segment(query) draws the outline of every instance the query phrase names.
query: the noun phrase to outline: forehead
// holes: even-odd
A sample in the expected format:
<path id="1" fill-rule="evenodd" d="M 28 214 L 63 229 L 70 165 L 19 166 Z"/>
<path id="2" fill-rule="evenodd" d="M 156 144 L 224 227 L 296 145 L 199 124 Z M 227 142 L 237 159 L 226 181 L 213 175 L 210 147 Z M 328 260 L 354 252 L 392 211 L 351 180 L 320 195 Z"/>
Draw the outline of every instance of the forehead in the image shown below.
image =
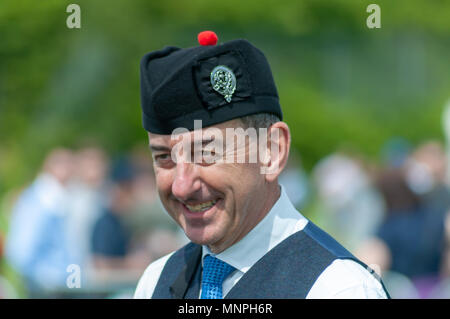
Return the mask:
<path id="1" fill-rule="evenodd" d="M 148 135 L 150 146 L 155 145 L 168 147 L 169 148 L 174 146 L 179 140 L 184 138 L 190 136 L 191 141 L 194 141 L 199 138 L 201 139 L 204 138 L 203 134 L 194 134 L 199 131 L 202 132 L 208 129 L 218 129 L 222 132 L 225 132 L 227 128 L 236 128 L 242 126 L 242 122 L 238 119 L 228 121 L 194 131 L 191 131 L 174 135 L 167 135 L 155 134 L 148 131 Z"/>

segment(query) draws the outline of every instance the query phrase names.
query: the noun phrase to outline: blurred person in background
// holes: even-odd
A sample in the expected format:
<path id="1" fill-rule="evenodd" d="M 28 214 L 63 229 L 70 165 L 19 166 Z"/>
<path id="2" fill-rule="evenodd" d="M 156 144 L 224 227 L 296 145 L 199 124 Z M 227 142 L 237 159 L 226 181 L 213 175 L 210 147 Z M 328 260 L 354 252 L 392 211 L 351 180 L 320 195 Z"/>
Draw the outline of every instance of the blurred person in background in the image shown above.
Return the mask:
<path id="1" fill-rule="evenodd" d="M 450 193 L 445 181 L 447 159 L 443 145 L 437 141 L 426 141 L 416 148 L 406 162 L 406 180 L 411 190 L 420 197 L 424 209 L 431 213 L 443 215 L 450 209 Z"/>
<path id="2" fill-rule="evenodd" d="M 389 270 L 402 274 L 413 280 L 421 297 L 426 297 L 428 292 L 439 280 L 444 248 L 444 228 L 443 215 L 431 211 L 421 202 L 421 198 L 411 190 L 406 180 L 404 169 L 389 168 L 380 172 L 377 178 L 376 185 L 383 196 L 386 208 L 386 216 L 375 236 L 387 246 L 390 263 Z M 375 263 L 384 264 L 383 260 Z"/>
<path id="3" fill-rule="evenodd" d="M 403 167 L 406 161 L 410 155 L 412 147 L 411 143 L 406 139 L 402 137 L 396 136 L 390 138 L 381 148 L 381 158 L 383 163 L 388 167 L 398 168 Z"/>
<path id="4" fill-rule="evenodd" d="M 446 159 L 446 171 L 445 182 L 448 188 L 449 186 L 450 188 L 450 99 L 449 99 L 446 104 L 442 115 L 442 122 L 445 139 Z"/>
<path id="5" fill-rule="evenodd" d="M 69 185 L 70 199 L 71 203 L 67 220 L 68 228 L 68 232 L 69 248 L 77 263 L 84 270 L 89 270 L 91 265 L 91 238 L 94 224 L 99 217 L 105 204 L 105 198 L 103 189 L 105 185 L 105 179 L 108 167 L 108 160 L 103 150 L 99 147 L 85 147 L 76 152 L 75 157 L 76 164 L 73 179 Z M 82 276 L 87 272 L 81 271 Z"/>
<path id="6" fill-rule="evenodd" d="M 355 251 L 361 243 L 374 235 L 383 218 L 383 204 L 382 199 L 374 188 L 368 175 L 358 161 L 344 154 L 335 153 L 320 160 L 313 170 L 313 179 L 317 188 L 318 196 L 318 222 L 327 230 L 348 247 L 350 251 Z"/>
<path id="7" fill-rule="evenodd" d="M 13 268 L 24 278 L 30 297 L 39 297 L 53 294 L 66 286 L 67 266 L 73 263 L 68 247 L 66 220 L 70 201 L 68 197 L 67 185 L 73 173 L 73 154 L 69 149 L 59 148 L 51 151 L 46 157 L 42 168 L 33 183 L 22 192 L 13 208 L 6 245 L 6 255 Z"/>
<path id="8" fill-rule="evenodd" d="M 450 100 L 448 100 L 444 108 L 442 116 L 442 122 L 445 139 L 446 165 L 446 174 L 444 180 L 448 190 L 450 187 Z M 448 278 L 450 278 L 450 208 L 448 208 L 446 214 L 445 222 L 446 244 L 445 259 L 443 267 L 443 274 Z M 448 295 L 450 296 L 450 292 Z"/>
<path id="9" fill-rule="evenodd" d="M 310 195 L 310 188 L 308 178 L 303 169 L 301 159 L 299 154 L 295 150 L 291 150 L 286 168 L 280 175 L 280 184 L 284 186 L 286 190 L 287 195 L 297 209 L 301 209 L 305 207 L 308 202 Z"/>
<path id="10" fill-rule="evenodd" d="M 122 157 L 115 162 L 112 169 L 111 178 L 111 183 L 108 193 L 108 202 L 98 219 L 95 223 L 91 239 L 91 247 L 92 251 L 93 265 L 97 271 L 120 270 L 141 270 L 145 267 L 149 260 L 148 254 L 142 250 L 136 251 L 131 251 L 130 246 L 131 232 L 126 226 L 125 220 L 132 213 L 134 204 L 133 189 L 133 181 L 137 173 L 127 157 Z"/>

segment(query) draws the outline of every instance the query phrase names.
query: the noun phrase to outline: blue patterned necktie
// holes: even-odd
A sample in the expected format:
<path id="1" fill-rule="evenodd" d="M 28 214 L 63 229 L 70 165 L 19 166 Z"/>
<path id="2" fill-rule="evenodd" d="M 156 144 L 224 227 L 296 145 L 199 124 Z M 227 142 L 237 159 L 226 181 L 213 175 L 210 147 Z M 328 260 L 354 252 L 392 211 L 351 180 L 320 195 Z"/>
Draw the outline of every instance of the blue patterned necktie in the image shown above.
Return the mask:
<path id="1" fill-rule="evenodd" d="M 210 255 L 206 255 L 203 260 L 202 287 L 201 299 L 223 299 L 222 290 L 222 284 L 226 277 L 232 273 L 235 269 L 235 268 L 224 262 Z"/>

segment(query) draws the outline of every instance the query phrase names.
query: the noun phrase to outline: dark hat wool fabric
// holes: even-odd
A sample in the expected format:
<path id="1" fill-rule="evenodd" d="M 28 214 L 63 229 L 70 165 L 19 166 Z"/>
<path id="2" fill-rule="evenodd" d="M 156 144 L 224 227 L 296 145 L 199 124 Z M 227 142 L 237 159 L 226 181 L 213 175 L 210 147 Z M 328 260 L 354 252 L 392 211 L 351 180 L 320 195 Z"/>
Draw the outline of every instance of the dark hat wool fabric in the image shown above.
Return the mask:
<path id="1" fill-rule="evenodd" d="M 233 40 L 217 45 L 198 46 L 185 49 L 170 46 L 160 50 L 148 53 L 142 58 L 140 67 L 141 83 L 141 102 L 144 128 L 151 133 L 168 135 L 172 133 L 176 128 L 194 129 L 194 120 L 202 120 L 202 127 L 206 127 L 248 115 L 260 113 L 269 113 L 277 115 L 282 120 L 282 114 L 277 91 L 269 65 L 263 53 L 246 40 Z"/>

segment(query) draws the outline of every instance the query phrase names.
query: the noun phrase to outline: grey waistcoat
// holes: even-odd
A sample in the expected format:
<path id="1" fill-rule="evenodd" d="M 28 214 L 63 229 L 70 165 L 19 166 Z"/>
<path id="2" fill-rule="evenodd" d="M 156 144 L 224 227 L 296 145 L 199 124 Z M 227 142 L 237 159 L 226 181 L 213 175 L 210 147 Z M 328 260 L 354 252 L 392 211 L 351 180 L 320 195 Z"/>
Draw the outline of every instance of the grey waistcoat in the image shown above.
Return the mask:
<path id="1" fill-rule="evenodd" d="M 351 259 L 368 269 L 376 279 L 380 281 L 388 297 L 390 297 L 377 274 L 354 256 L 330 236 L 315 225 L 310 220 L 306 227 L 301 231 L 295 233 L 284 240 L 272 249 L 252 266 L 229 292 L 224 298 L 229 299 L 252 298 L 265 298 L 282 299 L 295 298 L 305 298 L 319 276 L 335 259 Z M 168 260 L 161 274 L 154 291 L 152 298 L 158 299 L 198 299 L 201 285 L 201 266 L 202 246 L 190 242 L 171 256 Z"/>

